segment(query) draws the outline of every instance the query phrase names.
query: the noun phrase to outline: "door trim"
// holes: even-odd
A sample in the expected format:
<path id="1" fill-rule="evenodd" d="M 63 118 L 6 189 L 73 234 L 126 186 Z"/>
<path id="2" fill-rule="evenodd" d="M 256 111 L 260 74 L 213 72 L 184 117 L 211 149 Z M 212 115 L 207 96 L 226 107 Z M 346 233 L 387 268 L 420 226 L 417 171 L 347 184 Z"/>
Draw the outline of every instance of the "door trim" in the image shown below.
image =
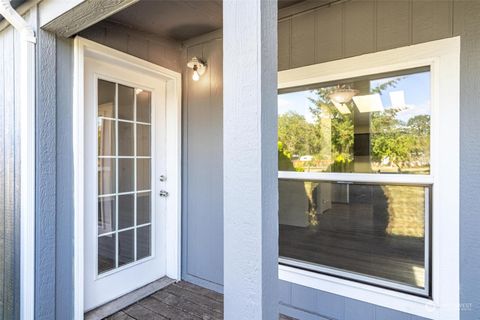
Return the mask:
<path id="1" fill-rule="evenodd" d="M 167 209 L 166 222 L 167 226 L 166 231 L 167 250 L 166 255 L 166 276 L 172 279 L 179 280 L 181 276 L 181 74 L 89 40 L 77 36 L 74 41 L 74 67 L 73 106 L 73 136 L 72 143 L 74 162 L 74 295 L 74 317 L 79 320 L 84 318 L 84 257 L 83 253 L 84 247 L 84 158 L 85 154 L 84 145 L 84 58 L 88 56 L 127 68 L 149 74 L 162 79 L 166 81 L 166 145 L 167 151 L 166 168 L 167 176 L 166 187 L 169 192 L 166 205 Z"/>

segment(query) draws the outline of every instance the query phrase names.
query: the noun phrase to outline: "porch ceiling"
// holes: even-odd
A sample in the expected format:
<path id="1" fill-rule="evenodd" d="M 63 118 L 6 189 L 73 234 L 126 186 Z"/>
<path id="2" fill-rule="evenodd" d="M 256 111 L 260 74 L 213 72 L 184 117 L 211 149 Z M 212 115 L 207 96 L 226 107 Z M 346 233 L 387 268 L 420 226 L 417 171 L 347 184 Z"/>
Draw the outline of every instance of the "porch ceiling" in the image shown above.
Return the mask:
<path id="1" fill-rule="evenodd" d="M 139 2 L 111 16 L 107 19 L 141 31 L 177 40 L 182 41 L 222 28 L 222 0 L 140 0 Z M 301 2 L 303 0 L 279 0 L 279 9 Z"/>

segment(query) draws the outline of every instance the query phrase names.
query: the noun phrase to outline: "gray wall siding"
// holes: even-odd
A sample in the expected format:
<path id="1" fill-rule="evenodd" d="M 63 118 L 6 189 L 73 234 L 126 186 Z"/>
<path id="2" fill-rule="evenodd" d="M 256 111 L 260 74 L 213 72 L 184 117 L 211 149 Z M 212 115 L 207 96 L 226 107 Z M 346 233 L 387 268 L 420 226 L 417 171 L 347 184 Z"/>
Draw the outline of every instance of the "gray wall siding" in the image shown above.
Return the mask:
<path id="1" fill-rule="evenodd" d="M 453 36 L 454 12 L 454 0 L 419 1 L 415 0 L 351 0 L 284 18 L 280 20 L 279 29 L 279 70 L 283 70 L 379 51 Z"/>
<path id="2" fill-rule="evenodd" d="M 200 81 L 196 82 L 191 79 L 191 71 L 184 67 L 183 136 L 183 202 L 182 206 L 183 234 L 183 252 L 182 275 L 184 279 L 221 291 L 221 285 L 223 281 L 223 173 L 223 117 L 223 98 L 222 77 L 223 70 L 222 39 L 215 39 L 204 43 L 201 43 L 185 48 L 183 65 L 194 56 L 201 58 L 206 61 L 208 66 Z"/>
<path id="3" fill-rule="evenodd" d="M 20 168 L 19 164 L 20 148 L 19 123 L 19 97 L 20 91 L 18 74 L 16 70 L 19 66 L 18 60 L 20 35 L 11 26 L 0 32 L 0 319 L 19 319 L 19 287 L 20 283 L 19 270 L 20 202 Z"/>
<path id="4" fill-rule="evenodd" d="M 181 44 L 175 41 L 152 35 L 129 28 L 119 24 L 108 21 L 103 21 L 81 32 L 80 36 L 137 57 L 164 67 L 174 71 L 181 72 L 184 66 L 180 64 L 181 56 Z"/>
<path id="5" fill-rule="evenodd" d="M 35 295 L 41 297 L 35 305 L 35 319 L 51 319 L 55 314 L 55 304 L 50 302 L 55 300 L 55 260 L 56 252 L 55 247 L 56 207 L 56 87 L 55 36 L 40 29 L 37 34 L 38 44 L 36 48 L 37 56 L 37 75 L 36 124 L 36 185 L 35 196 L 36 200 L 35 240 L 36 244 L 35 253 L 36 257 L 35 264 L 37 276 L 35 280 Z"/>
<path id="6" fill-rule="evenodd" d="M 280 312 L 303 320 L 328 320 L 332 319 L 343 320 L 425 320 L 427 319 L 406 313 L 382 307 L 356 300 L 310 288 L 280 280 Z"/>
<path id="7" fill-rule="evenodd" d="M 73 155 L 72 136 L 73 132 L 72 111 L 73 102 L 72 98 L 73 78 L 73 41 L 70 39 L 56 38 L 56 57 L 55 64 L 57 69 L 56 80 L 56 180 L 56 237 L 55 282 L 56 286 L 55 303 L 46 299 L 41 303 L 50 303 L 54 305 L 55 319 L 73 319 L 73 310 L 74 292 L 73 285 L 74 273 L 73 256 L 74 236 L 73 179 Z"/>
<path id="8" fill-rule="evenodd" d="M 36 54 L 37 75 L 36 82 L 36 110 L 35 115 L 36 129 L 35 218 L 35 293 L 36 300 L 34 308 L 35 319 L 55 319 L 56 277 L 56 270 L 65 266 L 56 266 L 56 219 L 57 215 L 56 202 L 56 135 L 56 91 L 55 36 L 41 30 L 35 33 L 37 37 Z M 19 48 L 21 41 L 19 34 L 11 26 L 0 32 L 0 187 L 0 201 L 2 208 L 0 219 L 0 319 L 14 319 L 19 317 L 20 245 L 20 123 L 18 104 L 20 95 L 25 94 L 19 83 L 20 52 Z M 32 7 L 28 13 L 24 15 L 25 20 L 35 29 L 37 29 L 37 7 Z M 71 75 L 71 69 L 66 71 Z"/>
<path id="9" fill-rule="evenodd" d="M 479 238 L 480 222 L 480 145 L 479 141 L 480 131 L 480 1 L 456 1 L 455 9 L 454 32 L 462 36 L 461 49 L 460 118 L 460 213 L 461 217 L 460 230 L 460 298 L 462 313 L 462 319 L 478 320 L 480 313 L 480 242 Z"/>
<path id="10" fill-rule="evenodd" d="M 480 1 L 447 0 L 431 1 L 409 0 L 354 0 L 284 18 L 279 23 L 279 70 L 283 70 L 454 36 L 462 35 L 461 72 L 461 266 L 461 287 L 462 319 L 477 319 L 480 312 L 480 284 L 477 277 L 480 272 L 480 259 L 474 254 L 480 250 L 477 231 L 480 227 L 479 200 L 480 148 L 477 140 L 480 135 L 480 114 L 478 106 L 480 99 L 480 13 Z M 222 263 L 220 250 L 222 246 L 221 206 L 217 206 L 222 199 L 221 180 L 214 185 L 212 175 L 221 175 L 221 171 L 209 164 L 209 159 L 221 156 L 220 143 L 212 139 L 212 127 L 221 134 L 221 118 L 212 119 L 212 111 L 221 114 L 221 108 L 210 102 L 219 98 L 219 93 L 210 91 L 209 81 L 188 84 L 185 88 L 188 97 L 184 104 L 184 155 L 188 155 L 184 160 L 184 241 L 183 274 L 186 279 L 221 291 L 221 281 Z M 386 319 L 417 320 L 419 317 L 286 282 L 280 280 L 281 312 L 303 319 Z M 204 52 L 206 43 L 188 48 L 186 59 Z M 207 56 L 207 62 L 212 62 L 211 57 Z M 216 205 L 210 199 L 218 199 Z"/>

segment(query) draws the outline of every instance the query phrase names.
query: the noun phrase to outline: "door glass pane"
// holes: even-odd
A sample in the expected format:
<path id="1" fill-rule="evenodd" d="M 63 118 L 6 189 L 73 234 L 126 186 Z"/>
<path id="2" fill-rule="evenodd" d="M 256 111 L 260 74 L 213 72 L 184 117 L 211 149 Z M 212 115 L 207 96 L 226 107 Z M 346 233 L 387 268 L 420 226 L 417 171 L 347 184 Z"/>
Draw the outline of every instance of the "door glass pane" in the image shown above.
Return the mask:
<path id="1" fill-rule="evenodd" d="M 115 189 L 116 176 L 115 165 L 116 160 L 108 158 L 99 158 L 98 161 L 98 191 L 99 195 L 108 194 L 112 194 L 116 192 Z"/>
<path id="2" fill-rule="evenodd" d="M 425 248 L 429 246 L 429 237 L 426 233 L 425 217 L 429 217 L 430 197 L 430 187 L 424 186 L 367 184 L 326 182 L 319 182 L 304 180 L 289 180 L 279 179 L 279 188 L 280 256 L 286 259 L 286 263 L 308 262 L 301 267 L 336 275 L 335 270 L 346 271 L 355 279 L 356 275 L 367 276 L 371 278 L 388 280 L 395 283 L 415 288 L 424 289 L 428 287 L 427 281 L 428 259 L 425 255 Z"/>
<path id="3" fill-rule="evenodd" d="M 151 201 L 150 192 L 143 192 L 137 194 L 137 225 L 145 224 L 150 222 L 151 205 Z"/>
<path id="4" fill-rule="evenodd" d="M 99 103 L 97 124 L 98 174 L 98 263 L 98 274 L 102 273 L 152 255 L 151 249 L 152 229 L 151 225 L 152 217 L 151 176 L 151 145 L 152 141 L 151 106 L 151 92 L 99 79 L 98 86 L 98 99 Z"/>
<path id="5" fill-rule="evenodd" d="M 139 227 L 137 230 L 137 260 L 147 257 L 151 255 L 151 229 L 150 224 L 149 226 Z"/>
<path id="6" fill-rule="evenodd" d="M 411 174 L 430 174 L 430 119 L 431 113 L 430 72 L 429 67 L 415 69 L 342 80 L 300 88 L 284 90 L 278 95 L 278 162 L 280 171 L 319 172 L 390 173 Z"/>
<path id="7" fill-rule="evenodd" d="M 115 261 L 116 253 L 115 249 L 116 243 L 116 233 L 98 237 L 98 273 L 100 274 L 107 271 L 111 270 L 115 268 Z"/>
<path id="8" fill-rule="evenodd" d="M 150 159 L 137 159 L 137 189 L 138 191 L 145 190 L 150 190 L 151 187 L 150 184 L 151 175 L 150 170 Z"/>
<path id="9" fill-rule="evenodd" d="M 108 233 L 114 231 L 116 227 L 116 213 L 115 196 L 104 197 L 98 198 L 98 234 Z"/>
<path id="10" fill-rule="evenodd" d="M 118 159 L 119 170 L 118 171 L 118 177 L 119 181 L 118 184 L 118 192 L 122 193 L 125 192 L 130 192 L 134 191 L 134 159 Z"/>
<path id="11" fill-rule="evenodd" d="M 118 118 L 120 119 L 133 121 L 134 109 L 134 89 L 130 87 L 118 84 Z"/>
<path id="12" fill-rule="evenodd" d="M 150 123 L 151 121 L 151 92 L 145 90 L 137 89 L 137 96 L 136 94 L 137 100 L 137 121 L 140 122 Z"/>
<path id="13" fill-rule="evenodd" d="M 118 121 L 119 148 L 118 155 L 121 156 L 134 156 L 134 124 L 128 122 Z"/>
<path id="14" fill-rule="evenodd" d="M 119 205 L 118 212 L 118 229 L 122 229 L 130 227 L 134 225 L 134 202 L 135 194 L 129 194 L 125 195 L 118 195 L 119 202 L 118 207 Z"/>
<path id="15" fill-rule="evenodd" d="M 101 117 L 115 118 L 115 83 L 98 79 L 98 116 Z"/>
<path id="16" fill-rule="evenodd" d="M 117 153 L 115 148 L 116 144 L 115 125 L 115 121 L 111 120 L 103 119 L 99 119 L 98 124 L 98 156 L 113 156 Z"/>
<path id="17" fill-rule="evenodd" d="M 150 150 L 150 125 L 147 125 L 137 124 L 137 156 L 149 156 L 151 155 Z"/>
<path id="18" fill-rule="evenodd" d="M 122 231 L 118 233 L 119 241 L 118 249 L 119 249 L 118 263 L 120 267 L 121 266 L 134 261 L 134 230 L 132 229 L 133 230 Z"/>

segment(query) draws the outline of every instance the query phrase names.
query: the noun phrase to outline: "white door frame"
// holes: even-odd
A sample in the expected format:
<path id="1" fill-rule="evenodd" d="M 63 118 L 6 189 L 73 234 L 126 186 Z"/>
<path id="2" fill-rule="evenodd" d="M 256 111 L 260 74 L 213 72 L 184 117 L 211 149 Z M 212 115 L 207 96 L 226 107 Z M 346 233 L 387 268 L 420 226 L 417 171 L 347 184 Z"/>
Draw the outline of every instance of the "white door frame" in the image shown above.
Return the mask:
<path id="1" fill-rule="evenodd" d="M 84 57 L 89 56 L 128 68 L 152 75 L 166 81 L 166 147 L 168 151 L 166 160 L 167 174 L 166 189 L 170 193 L 167 198 L 166 233 L 167 248 L 166 257 L 166 275 L 172 279 L 179 280 L 181 276 L 181 129 L 181 74 L 86 39 L 76 36 L 74 43 L 74 75 L 73 98 L 73 140 L 72 138 L 74 161 L 74 313 L 75 319 L 83 319 L 84 313 L 84 216 L 84 152 Z"/>

